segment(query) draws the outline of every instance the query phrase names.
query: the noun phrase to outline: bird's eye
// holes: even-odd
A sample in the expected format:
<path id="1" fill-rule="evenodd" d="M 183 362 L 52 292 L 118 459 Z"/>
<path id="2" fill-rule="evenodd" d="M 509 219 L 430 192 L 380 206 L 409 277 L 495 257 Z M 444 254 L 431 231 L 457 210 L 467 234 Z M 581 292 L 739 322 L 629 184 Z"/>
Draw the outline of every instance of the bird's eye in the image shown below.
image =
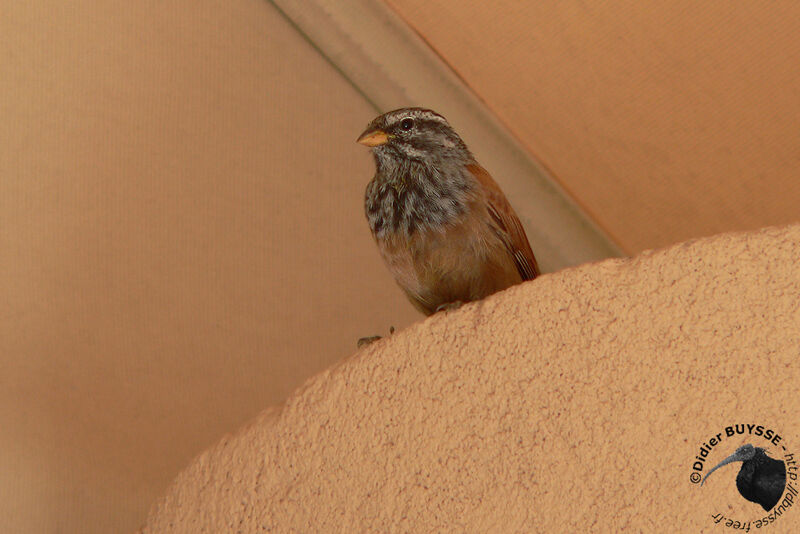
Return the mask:
<path id="1" fill-rule="evenodd" d="M 400 126 L 402 130 L 407 131 L 411 130 L 414 124 L 414 123 L 413 119 L 409 118 L 405 118 L 400 122 Z"/>

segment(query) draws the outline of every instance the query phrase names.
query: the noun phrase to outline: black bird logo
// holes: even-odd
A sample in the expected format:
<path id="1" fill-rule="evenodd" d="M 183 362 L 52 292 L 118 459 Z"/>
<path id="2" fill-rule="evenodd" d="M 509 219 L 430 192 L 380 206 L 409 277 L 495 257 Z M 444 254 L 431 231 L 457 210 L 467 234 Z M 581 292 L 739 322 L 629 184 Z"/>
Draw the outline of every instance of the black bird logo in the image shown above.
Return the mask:
<path id="1" fill-rule="evenodd" d="M 761 505 L 765 511 L 771 510 L 779 501 L 784 491 L 786 484 L 786 469 L 783 461 L 774 459 L 766 455 L 765 449 L 756 447 L 751 444 L 747 444 L 740 447 L 731 455 L 722 461 L 708 472 L 701 483 L 701 487 L 710 475 L 719 468 L 730 463 L 739 461 L 743 462 L 742 466 L 736 479 L 736 485 L 739 492 L 745 499 Z"/>

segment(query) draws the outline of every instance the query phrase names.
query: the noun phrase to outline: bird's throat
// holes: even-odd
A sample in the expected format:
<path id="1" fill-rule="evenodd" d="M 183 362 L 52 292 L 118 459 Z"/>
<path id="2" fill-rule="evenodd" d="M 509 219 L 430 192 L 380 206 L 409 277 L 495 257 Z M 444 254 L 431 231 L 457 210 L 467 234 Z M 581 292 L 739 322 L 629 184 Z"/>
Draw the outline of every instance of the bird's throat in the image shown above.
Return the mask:
<path id="1" fill-rule="evenodd" d="M 372 182 L 367 186 L 365 205 L 366 214 L 371 228 L 376 237 L 381 237 L 385 232 L 399 233 L 407 235 L 440 227 L 453 221 L 465 212 L 472 187 L 458 166 L 430 167 L 408 160 L 378 167 L 378 172 Z"/>

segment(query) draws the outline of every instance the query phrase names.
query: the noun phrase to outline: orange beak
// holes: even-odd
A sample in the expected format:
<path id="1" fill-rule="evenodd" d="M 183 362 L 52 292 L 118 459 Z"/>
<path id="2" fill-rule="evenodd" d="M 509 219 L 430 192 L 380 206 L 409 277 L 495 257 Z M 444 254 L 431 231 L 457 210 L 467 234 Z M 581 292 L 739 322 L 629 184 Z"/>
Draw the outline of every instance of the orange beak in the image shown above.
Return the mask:
<path id="1" fill-rule="evenodd" d="M 382 145 L 388 142 L 390 135 L 383 131 L 378 129 L 374 130 L 366 130 L 357 140 L 357 142 L 369 147 L 374 147 Z"/>

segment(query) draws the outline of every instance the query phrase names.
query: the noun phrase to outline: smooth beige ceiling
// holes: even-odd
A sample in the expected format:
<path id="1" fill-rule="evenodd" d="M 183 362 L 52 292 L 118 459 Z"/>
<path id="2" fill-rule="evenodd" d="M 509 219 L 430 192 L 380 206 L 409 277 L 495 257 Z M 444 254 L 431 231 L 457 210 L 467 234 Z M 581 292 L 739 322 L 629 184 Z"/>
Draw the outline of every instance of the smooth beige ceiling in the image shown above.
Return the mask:
<path id="1" fill-rule="evenodd" d="M 722 2 L 552 1 L 487 3 L 474 0 L 387 0 L 391 7 L 426 40 L 589 214 L 629 254 L 698 236 L 800 221 L 800 4 L 794 2 Z"/>

